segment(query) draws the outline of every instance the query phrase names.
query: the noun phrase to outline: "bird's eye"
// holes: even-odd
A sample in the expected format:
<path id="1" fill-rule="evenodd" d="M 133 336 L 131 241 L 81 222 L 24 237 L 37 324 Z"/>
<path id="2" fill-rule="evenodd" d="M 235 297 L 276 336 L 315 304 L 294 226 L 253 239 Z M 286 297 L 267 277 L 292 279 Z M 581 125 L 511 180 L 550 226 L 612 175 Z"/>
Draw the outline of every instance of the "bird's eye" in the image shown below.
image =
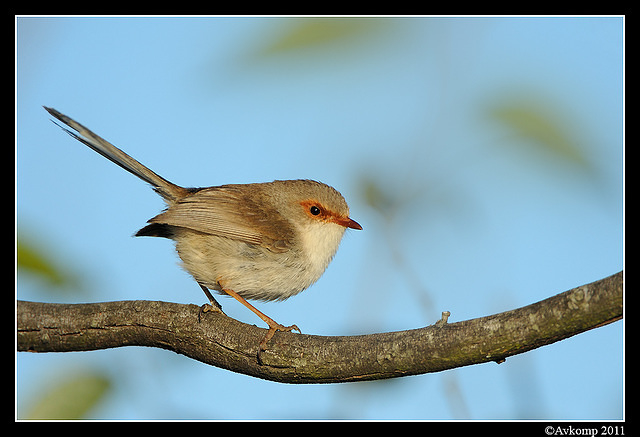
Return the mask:
<path id="1" fill-rule="evenodd" d="M 315 205 L 312 205 L 309 210 L 311 214 L 315 216 L 320 214 L 321 211 L 319 207 Z"/>

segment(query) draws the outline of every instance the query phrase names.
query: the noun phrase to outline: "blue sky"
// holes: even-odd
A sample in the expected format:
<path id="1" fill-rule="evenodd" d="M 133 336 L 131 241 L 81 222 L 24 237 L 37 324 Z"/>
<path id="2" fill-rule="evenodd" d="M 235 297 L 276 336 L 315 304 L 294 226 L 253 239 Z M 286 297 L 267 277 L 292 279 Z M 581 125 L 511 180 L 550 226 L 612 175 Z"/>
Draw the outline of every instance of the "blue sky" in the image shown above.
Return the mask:
<path id="1" fill-rule="evenodd" d="M 623 270 L 623 99 L 624 23 L 621 17 L 511 17 L 391 18 L 319 41 L 286 45 L 296 26 L 306 29 L 302 18 L 225 17 L 19 17 L 16 21 L 16 216 L 21 236 L 45 249 L 60 264 L 82 279 L 76 292 L 46 291 L 38 281 L 19 275 L 16 292 L 19 299 L 74 302 L 143 299 L 203 304 L 203 292 L 180 267 L 170 240 L 131 237 L 164 204 L 145 184 L 66 135 L 51 123 L 42 105 L 54 107 L 106 138 L 164 177 L 185 187 L 303 178 L 322 180 L 342 191 L 363 231 L 348 231 L 332 264 L 316 285 L 285 302 L 257 304 L 260 309 L 282 324 L 296 324 L 308 334 L 343 335 L 410 329 L 434 323 L 445 309 L 451 312 L 450 321 L 460 321 L 520 307 Z M 92 417 L 118 419 L 621 419 L 624 411 L 623 321 L 508 359 L 501 366 L 493 363 L 383 382 L 301 386 L 277 384 L 210 367 L 166 351 L 134 348 L 67 354 L 17 354 L 17 403 L 26 406 L 54 381 L 83 372 L 100 372 L 113 381 L 109 396 L 94 411 Z M 496 114 L 515 108 L 533 110 L 561 132 L 551 139 L 525 138 Z M 231 299 L 220 298 L 228 316 L 259 326 L 259 319 Z M 364 192 L 377 193 L 378 204 L 367 200 Z"/>

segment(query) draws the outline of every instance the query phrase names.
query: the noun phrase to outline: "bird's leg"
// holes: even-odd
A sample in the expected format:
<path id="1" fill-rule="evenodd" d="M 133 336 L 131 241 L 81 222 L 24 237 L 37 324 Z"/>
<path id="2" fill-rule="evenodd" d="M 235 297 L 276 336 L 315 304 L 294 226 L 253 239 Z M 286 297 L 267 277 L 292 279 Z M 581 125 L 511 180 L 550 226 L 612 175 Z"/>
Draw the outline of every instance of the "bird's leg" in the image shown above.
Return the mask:
<path id="1" fill-rule="evenodd" d="M 296 325 L 286 326 L 279 324 L 269 317 L 267 316 L 252 305 L 246 300 L 234 291 L 228 288 L 225 288 L 221 281 L 217 281 L 222 289 L 222 291 L 231 296 L 237 300 L 253 312 L 265 322 L 269 325 L 269 329 L 263 340 L 259 343 L 259 352 L 265 350 L 267 342 L 272 338 L 276 331 L 289 331 L 296 330 L 301 333 L 301 330 Z"/>
<path id="2" fill-rule="evenodd" d="M 219 312 L 223 314 L 222 307 L 216 300 L 208 289 L 208 288 L 203 285 L 199 283 L 198 284 L 201 288 L 209 300 L 210 304 L 204 303 L 200 308 L 198 315 L 198 323 L 201 319 L 201 316 L 203 313 L 212 311 Z"/>

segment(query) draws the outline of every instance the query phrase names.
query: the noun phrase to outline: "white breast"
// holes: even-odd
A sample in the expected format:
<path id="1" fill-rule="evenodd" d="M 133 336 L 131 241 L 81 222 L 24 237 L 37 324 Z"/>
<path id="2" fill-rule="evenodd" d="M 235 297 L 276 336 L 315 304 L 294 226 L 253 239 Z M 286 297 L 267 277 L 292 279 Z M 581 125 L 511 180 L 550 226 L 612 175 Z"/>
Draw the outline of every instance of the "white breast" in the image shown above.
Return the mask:
<path id="1" fill-rule="evenodd" d="M 309 263 L 308 269 L 310 277 L 313 277 L 313 283 L 322 275 L 335 254 L 345 231 L 345 227 L 332 223 L 318 221 L 309 223 L 299 229 L 300 233 L 300 242 Z"/>

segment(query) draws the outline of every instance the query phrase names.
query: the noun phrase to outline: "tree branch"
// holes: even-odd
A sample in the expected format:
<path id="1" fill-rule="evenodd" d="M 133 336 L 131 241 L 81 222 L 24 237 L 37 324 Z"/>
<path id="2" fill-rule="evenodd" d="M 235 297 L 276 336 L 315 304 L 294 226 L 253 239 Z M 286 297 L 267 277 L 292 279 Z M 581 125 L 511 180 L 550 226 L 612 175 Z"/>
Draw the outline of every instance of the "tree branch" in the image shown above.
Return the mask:
<path id="1" fill-rule="evenodd" d="M 276 333 L 261 356 L 261 363 L 257 359 L 258 344 L 264 336 L 265 329 L 245 324 L 218 313 L 209 312 L 198 322 L 199 306 L 155 301 L 124 301 L 82 304 L 58 304 L 17 301 L 17 342 L 19 351 L 44 352 L 84 351 L 127 346 L 144 346 L 164 348 L 214 366 L 269 380 L 291 383 L 329 383 L 381 379 L 433 372 L 491 361 L 501 362 L 510 356 L 528 351 L 619 320 L 623 317 L 623 271 L 603 279 L 578 287 L 528 306 L 490 316 L 448 324 L 445 317 L 434 325 L 412 330 L 368 335 L 327 337 L 281 332 Z"/>

